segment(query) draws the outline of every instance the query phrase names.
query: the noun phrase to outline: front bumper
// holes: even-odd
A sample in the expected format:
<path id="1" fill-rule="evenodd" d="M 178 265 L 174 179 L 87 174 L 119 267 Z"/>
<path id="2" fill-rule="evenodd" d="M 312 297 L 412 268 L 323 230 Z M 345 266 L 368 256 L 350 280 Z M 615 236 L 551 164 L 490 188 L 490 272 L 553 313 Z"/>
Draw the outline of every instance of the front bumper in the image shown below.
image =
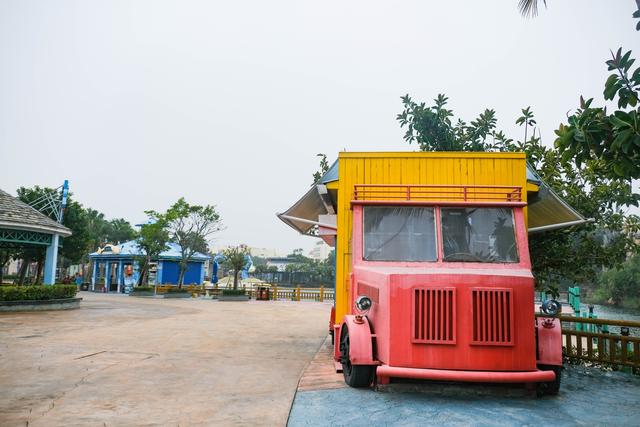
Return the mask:
<path id="1" fill-rule="evenodd" d="M 398 367 L 394 367 L 386 365 L 377 366 L 376 376 L 380 377 L 393 378 L 406 378 L 445 381 L 493 383 L 523 383 L 550 382 L 555 380 L 555 373 L 552 371 L 543 371 L 539 370 L 522 372 L 490 371 L 468 371 L 412 368 Z"/>

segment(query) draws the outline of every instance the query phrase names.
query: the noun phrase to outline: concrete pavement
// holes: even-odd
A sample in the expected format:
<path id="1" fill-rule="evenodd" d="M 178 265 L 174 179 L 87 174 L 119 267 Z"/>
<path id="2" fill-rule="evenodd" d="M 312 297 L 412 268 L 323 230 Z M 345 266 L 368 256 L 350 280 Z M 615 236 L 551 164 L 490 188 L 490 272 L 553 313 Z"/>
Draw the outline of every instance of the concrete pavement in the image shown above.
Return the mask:
<path id="1" fill-rule="evenodd" d="M 318 353 L 302 376 L 289 419 L 289 427 L 308 426 L 436 426 L 538 426 L 544 425 L 563 426 L 640 426 L 640 377 L 620 372 L 608 372 L 597 368 L 569 365 L 564 368 L 561 389 L 558 396 L 533 397 L 522 386 L 512 385 L 441 384 L 433 382 L 411 382 L 380 387 L 379 391 L 368 389 L 353 389 L 344 385 L 342 374 L 336 374 L 333 368 L 331 347 L 328 341 Z"/>
<path id="2" fill-rule="evenodd" d="M 325 338 L 330 304 L 295 302 L 221 302 L 208 300 L 146 299 L 117 295 L 105 295 L 83 292 L 81 309 L 62 312 L 0 314 L 0 426 L 97 426 L 280 425 L 285 424 L 300 375 Z"/>

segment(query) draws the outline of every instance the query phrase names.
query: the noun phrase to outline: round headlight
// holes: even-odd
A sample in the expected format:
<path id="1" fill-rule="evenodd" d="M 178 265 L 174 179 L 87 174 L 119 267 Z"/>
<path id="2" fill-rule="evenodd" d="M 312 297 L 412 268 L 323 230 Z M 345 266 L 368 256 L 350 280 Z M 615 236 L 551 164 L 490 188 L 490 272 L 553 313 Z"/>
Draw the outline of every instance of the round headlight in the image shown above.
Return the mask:
<path id="1" fill-rule="evenodd" d="M 552 315 L 554 316 L 561 312 L 561 303 L 555 300 L 552 299 L 544 301 L 541 307 L 542 311 L 546 314 Z"/>
<path id="2" fill-rule="evenodd" d="M 366 296 L 358 296 L 355 302 L 355 305 L 357 309 L 361 312 L 365 312 L 369 310 L 372 306 L 372 302 L 370 298 Z"/>

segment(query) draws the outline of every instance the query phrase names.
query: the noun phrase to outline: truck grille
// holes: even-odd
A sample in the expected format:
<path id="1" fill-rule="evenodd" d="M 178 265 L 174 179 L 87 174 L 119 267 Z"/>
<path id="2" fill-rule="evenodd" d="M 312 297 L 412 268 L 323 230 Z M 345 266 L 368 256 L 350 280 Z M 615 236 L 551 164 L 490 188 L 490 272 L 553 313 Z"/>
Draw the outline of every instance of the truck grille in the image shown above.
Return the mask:
<path id="1" fill-rule="evenodd" d="M 456 340 L 456 332 L 455 321 L 456 317 L 455 288 L 421 288 L 414 290 L 412 309 L 413 315 L 412 342 L 417 343 L 444 344 L 455 344 Z"/>
<path id="2" fill-rule="evenodd" d="M 513 300 L 511 289 L 487 288 L 473 288 L 472 293 L 473 323 L 473 337 L 472 344 L 477 345 L 513 345 Z"/>

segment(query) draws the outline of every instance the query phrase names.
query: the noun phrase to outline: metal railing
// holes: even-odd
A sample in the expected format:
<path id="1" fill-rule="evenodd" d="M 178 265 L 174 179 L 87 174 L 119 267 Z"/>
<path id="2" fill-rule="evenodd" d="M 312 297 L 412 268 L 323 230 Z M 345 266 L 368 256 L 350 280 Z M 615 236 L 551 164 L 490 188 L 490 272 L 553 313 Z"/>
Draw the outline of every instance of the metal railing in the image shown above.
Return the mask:
<path id="1" fill-rule="evenodd" d="M 640 331 L 640 322 L 634 321 L 601 319 L 570 316 L 558 316 L 562 324 L 563 354 L 570 359 L 635 368 L 640 368 L 640 337 L 631 335 L 631 329 Z"/>
<path id="2" fill-rule="evenodd" d="M 522 187 L 516 186 L 484 185 L 420 185 L 398 184 L 355 184 L 354 189 L 353 201 L 391 200 L 398 201 L 424 201 L 428 202 L 443 201 L 472 202 L 522 202 Z"/>
<path id="3" fill-rule="evenodd" d="M 312 301 L 321 302 L 332 301 L 336 298 L 334 289 L 325 289 L 324 287 L 314 288 L 304 288 L 300 287 L 290 288 L 284 287 L 272 286 L 267 288 L 268 290 L 269 300 L 280 301 Z M 226 288 L 204 288 L 201 286 L 195 286 L 191 285 L 185 287 L 189 293 L 195 296 L 200 296 L 207 295 L 215 297 L 219 296 Z M 240 287 L 237 288 L 252 298 L 257 298 L 259 293 L 258 288 L 253 288 Z M 158 293 L 165 293 L 170 286 L 158 286 Z"/>

